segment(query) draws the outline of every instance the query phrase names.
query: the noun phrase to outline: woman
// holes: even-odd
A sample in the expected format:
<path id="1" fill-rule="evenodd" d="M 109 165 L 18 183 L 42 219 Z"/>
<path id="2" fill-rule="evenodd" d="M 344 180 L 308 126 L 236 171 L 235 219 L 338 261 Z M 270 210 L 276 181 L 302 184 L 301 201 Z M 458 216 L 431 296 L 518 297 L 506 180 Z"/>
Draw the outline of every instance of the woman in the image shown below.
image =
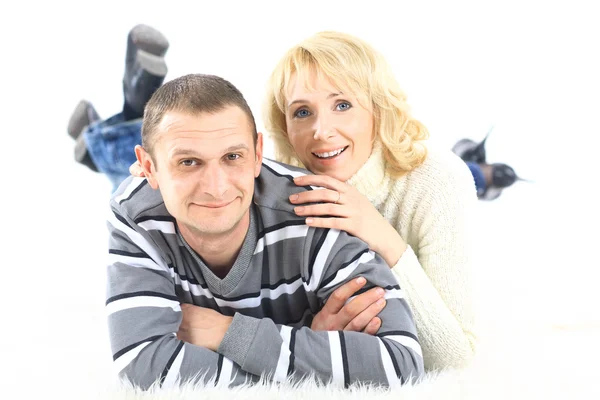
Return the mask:
<path id="1" fill-rule="evenodd" d="M 464 366 L 471 358 L 475 350 L 474 315 L 471 293 L 471 274 L 468 245 L 470 238 L 470 212 L 477 200 L 472 177 L 464 162 L 450 152 L 435 152 L 426 148 L 427 129 L 412 117 L 404 95 L 384 58 L 370 46 L 356 37 L 336 32 L 321 32 L 292 47 L 278 63 L 269 80 L 264 121 L 274 140 L 277 160 L 304 167 L 317 174 L 296 179 L 296 184 L 318 186 L 323 188 L 291 196 L 290 201 L 297 205 L 296 214 L 308 217 L 306 223 L 311 226 L 342 229 L 362 239 L 390 265 L 413 310 L 427 370 Z M 355 288 L 340 288 L 330 308 L 314 319 L 313 328 L 363 330 L 371 332 L 377 323 L 373 306 L 363 311 L 375 299 L 374 294 L 361 296 L 361 304 L 354 300 L 340 310 Z"/>

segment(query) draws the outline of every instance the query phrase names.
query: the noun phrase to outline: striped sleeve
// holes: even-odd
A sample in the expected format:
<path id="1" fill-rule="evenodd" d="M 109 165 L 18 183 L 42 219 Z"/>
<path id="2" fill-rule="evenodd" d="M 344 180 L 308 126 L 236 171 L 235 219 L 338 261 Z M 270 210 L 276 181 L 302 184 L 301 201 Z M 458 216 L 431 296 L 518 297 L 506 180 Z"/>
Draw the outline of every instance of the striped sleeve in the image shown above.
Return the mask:
<path id="1" fill-rule="evenodd" d="M 206 382 L 213 380 L 214 384 L 227 386 L 239 375 L 246 375 L 235 363 L 213 351 L 178 340 L 176 336 L 182 317 L 180 302 L 175 292 L 174 271 L 163 259 L 159 250 L 145 230 L 130 219 L 117 203 L 113 202 L 108 220 L 109 240 L 109 257 L 107 271 L 107 292 L 106 309 L 114 368 L 121 378 L 145 390 L 158 381 L 163 387 L 200 379 Z"/>
<path id="2" fill-rule="evenodd" d="M 387 304 L 379 315 L 383 324 L 375 337 L 359 332 L 333 331 L 313 331 L 306 327 L 297 329 L 275 324 L 271 319 L 259 319 L 236 314 L 218 352 L 238 363 L 244 370 L 256 375 L 265 374 L 278 381 L 290 378 L 295 379 L 312 375 L 324 382 L 330 382 L 341 387 L 347 387 L 355 383 L 369 383 L 395 387 L 419 378 L 424 372 L 422 354 L 412 314 L 401 290 L 385 261 L 378 255 L 369 250 L 366 244 L 353 236 L 334 230 L 327 230 L 316 236 L 308 258 L 305 286 L 307 290 L 315 293 L 322 305 L 335 289 L 352 279 L 362 275 L 368 280 L 364 291 L 376 286 L 386 289 Z M 241 337 L 251 345 L 240 349 Z"/>

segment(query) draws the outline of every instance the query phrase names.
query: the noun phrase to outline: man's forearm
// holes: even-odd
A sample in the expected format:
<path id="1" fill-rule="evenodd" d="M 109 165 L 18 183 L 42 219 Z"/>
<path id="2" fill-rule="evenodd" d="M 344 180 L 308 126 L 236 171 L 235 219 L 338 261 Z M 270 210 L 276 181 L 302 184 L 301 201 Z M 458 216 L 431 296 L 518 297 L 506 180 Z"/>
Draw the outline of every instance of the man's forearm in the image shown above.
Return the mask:
<path id="1" fill-rule="evenodd" d="M 182 321 L 176 336 L 181 340 L 194 345 L 206 348 L 212 351 L 216 351 L 223 339 L 233 319 L 233 317 L 223 315 L 214 310 L 189 304 L 181 304 L 182 314 Z"/>
<path id="2" fill-rule="evenodd" d="M 386 386 L 396 386 L 419 376 L 423 373 L 423 362 L 417 338 L 403 330 L 383 332 L 381 337 L 356 332 L 328 331 L 315 332 L 305 327 L 298 329 L 276 324 L 270 319 L 260 319 L 236 314 L 230 327 L 217 351 L 240 365 L 243 370 L 253 374 L 270 376 L 277 381 L 282 381 L 288 378 L 299 379 L 313 374 L 323 382 L 330 382 L 344 386 L 357 382 L 380 384 Z M 399 306 L 399 299 L 393 299 L 397 304 L 392 306 L 382 315 L 382 319 L 392 318 L 393 309 Z"/>

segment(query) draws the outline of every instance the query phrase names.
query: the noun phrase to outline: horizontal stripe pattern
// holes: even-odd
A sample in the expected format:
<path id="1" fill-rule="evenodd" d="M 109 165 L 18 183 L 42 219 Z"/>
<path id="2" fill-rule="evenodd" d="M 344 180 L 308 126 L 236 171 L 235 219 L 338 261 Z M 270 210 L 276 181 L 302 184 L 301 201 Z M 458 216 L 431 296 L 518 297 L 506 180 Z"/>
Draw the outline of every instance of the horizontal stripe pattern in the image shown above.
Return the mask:
<path id="1" fill-rule="evenodd" d="M 375 258 L 375 254 L 371 251 L 367 251 L 369 252 L 364 253 L 356 260 L 344 267 L 338 270 L 334 276 L 334 279 L 323 287 L 325 289 L 329 288 L 334 287 L 346 281 L 356 269 L 360 264 L 366 263 L 371 261 Z"/>
<path id="2" fill-rule="evenodd" d="M 401 291 L 388 268 L 361 240 L 338 230 L 309 228 L 293 211 L 287 195 L 308 189 L 296 186 L 290 179 L 303 173 L 269 160 L 261 174 L 263 181 L 255 186 L 264 191 L 254 198 L 250 230 L 238 259 L 224 279 L 206 275 L 209 271 L 202 260 L 183 239 L 160 197 L 145 181 L 129 180 L 113 200 L 108 225 L 110 236 L 108 294 L 106 304 L 115 366 L 124 377 L 131 377 L 143 387 L 151 385 L 148 379 L 159 377 L 164 387 L 170 387 L 181 379 L 215 379 L 217 385 L 226 387 L 251 373 L 253 379 L 264 373 L 279 382 L 312 374 L 325 381 L 333 380 L 336 385 L 347 386 L 362 379 L 386 385 L 406 372 L 406 377 L 414 371 L 411 362 L 419 361 L 418 340 L 409 335 L 415 329 Z M 386 288 L 386 298 L 392 299 L 381 313 L 383 337 L 376 337 L 354 332 L 317 332 L 305 327 L 335 288 L 356 276 L 365 276 L 370 285 Z M 185 345 L 176 337 L 182 317 L 181 302 L 212 308 L 228 315 L 237 314 L 228 336 L 235 343 L 245 343 L 244 347 L 220 348 L 220 354 L 198 346 Z M 248 372 L 241 371 L 241 364 Z"/>
<path id="3" fill-rule="evenodd" d="M 308 226 L 304 225 L 295 225 L 291 226 L 287 226 L 273 232 L 266 233 L 263 237 L 258 240 L 254 253 L 255 255 L 261 253 L 264 249 L 265 245 L 266 246 L 272 245 L 278 242 L 295 238 L 302 238 L 306 236 L 308 230 Z"/>
<path id="4" fill-rule="evenodd" d="M 172 309 L 177 312 L 181 311 L 181 309 L 179 301 L 174 301 L 159 297 L 147 296 L 136 296 L 117 300 L 109 303 L 106 307 L 107 316 L 117 312 L 134 308 L 143 307 L 152 307 L 163 308 L 167 307 Z"/>
<path id="5" fill-rule="evenodd" d="M 145 185 L 147 184 L 146 178 L 140 177 L 133 177 L 130 182 L 125 188 L 122 193 L 118 194 L 114 197 L 114 201 L 120 204 L 126 200 L 130 198 Z"/>

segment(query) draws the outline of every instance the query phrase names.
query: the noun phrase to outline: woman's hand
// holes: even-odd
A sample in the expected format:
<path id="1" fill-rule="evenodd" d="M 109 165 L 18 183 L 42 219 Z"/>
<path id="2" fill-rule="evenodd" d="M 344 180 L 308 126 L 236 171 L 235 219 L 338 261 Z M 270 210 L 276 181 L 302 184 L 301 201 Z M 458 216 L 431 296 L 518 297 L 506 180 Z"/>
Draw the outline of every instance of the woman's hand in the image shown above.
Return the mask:
<path id="1" fill-rule="evenodd" d="M 366 283 L 365 279 L 361 277 L 350 281 L 337 289 L 332 293 L 323 307 L 315 316 L 311 324 L 311 329 L 317 331 L 321 330 L 336 331 L 342 331 L 340 330 L 363 332 L 373 335 L 376 334 L 381 326 L 381 320 L 377 315 L 385 308 L 384 290 L 380 288 L 373 288 L 357 296 L 346 304 L 346 301 L 356 293 Z"/>
<path id="2" fill-rule="evenodd" d="M 345 231 L 365 241 L 371 249 L 381 255 L 391 268 L 395 265 L 406 249 L 406 244 L 395 229 L 387 221 L 370 202 L 370 201 L 353 187 L 334 178 L 324 175 L 306 175 L 294 178 L 295 185 L 301 186 L 318 186 L 323 188 L 319 189 L 306 191 L 290 196 L 290 202 L 297 205 L 294 212 L 300 216 L 307 216 L 306 224 L 313 227 L 331 228 Z M 303 205 L 306 203 L 322 203 L 318 204 Z"/>

